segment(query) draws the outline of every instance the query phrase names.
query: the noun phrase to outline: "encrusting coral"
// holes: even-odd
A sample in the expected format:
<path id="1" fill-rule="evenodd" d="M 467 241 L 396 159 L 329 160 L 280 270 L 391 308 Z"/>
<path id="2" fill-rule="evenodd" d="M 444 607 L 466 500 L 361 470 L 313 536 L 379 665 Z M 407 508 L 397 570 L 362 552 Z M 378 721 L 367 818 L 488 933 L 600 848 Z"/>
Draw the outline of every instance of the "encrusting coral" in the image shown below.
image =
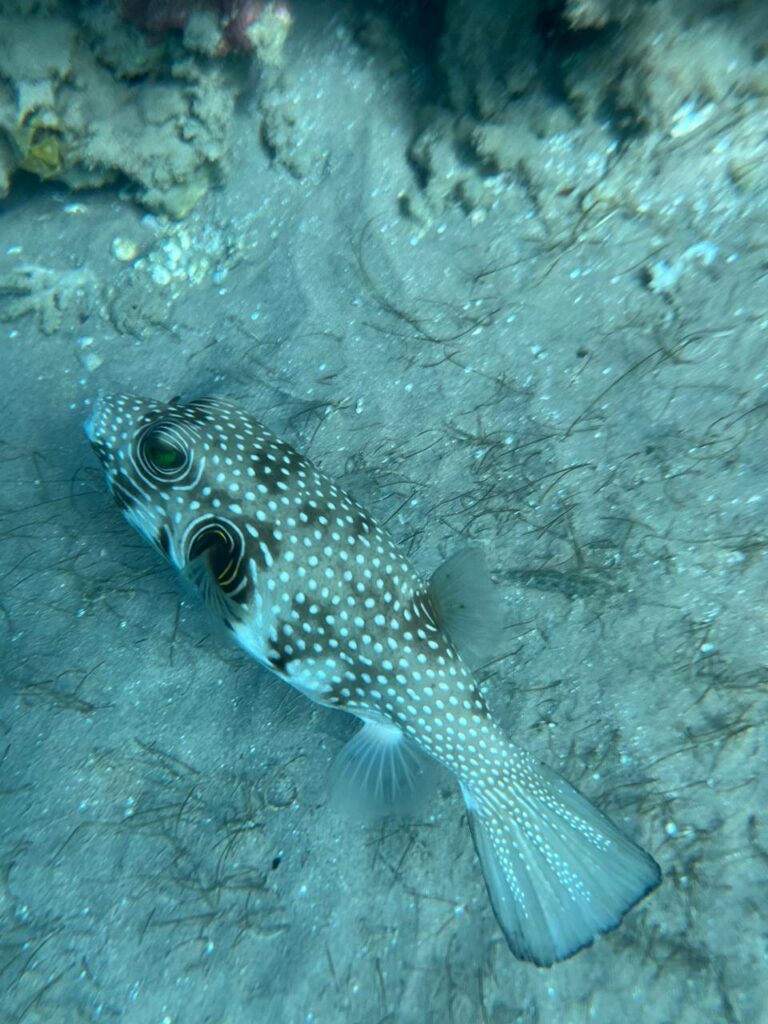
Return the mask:
<path id="1" fill-rule="evenodd" d="M 265 70 L 278 68 L 292 18 L 284 4 L 265 4 L 247 0 L 108 0 L 76 6 L 59 0 L 24 5 L 0 0 L 0 197 L 9 191 L 13 175 L 21 169 L 45 180 L 59 180 L 74 188 L 93 188 L 124 179 L 143 206 L 177 218 L 185 216 L 221 176 L 226 162 L 235 100 L 250 80 L 241 55 L 247 54 Z"/>

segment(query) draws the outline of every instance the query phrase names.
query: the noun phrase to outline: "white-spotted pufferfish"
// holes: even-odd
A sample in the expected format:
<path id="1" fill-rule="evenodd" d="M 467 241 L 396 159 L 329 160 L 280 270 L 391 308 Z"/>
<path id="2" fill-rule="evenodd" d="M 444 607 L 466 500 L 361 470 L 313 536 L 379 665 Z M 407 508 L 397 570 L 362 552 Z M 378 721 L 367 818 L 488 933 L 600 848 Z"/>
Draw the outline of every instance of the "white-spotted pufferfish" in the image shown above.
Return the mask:
<path id="1" fill-rule="evenodd" d="M 122 395 L 98 397 L 85 430 L 105 469 L 108 486 L 130 523 L 198 587 L 210 608 L 253 658 L 316 702 L 351 712 L 364 724 L 341 754 L 335 777 L 361 785 L 365 802 L 396 802 L 414 782 L 420 750 L 450 770 L 458 780 L 493 908 L 514 956 L 547 967 L 590 945 L 596 936 L 617 926 L 627 911 L 658 885 L 661 871 L 652 857 L 627 837 L 604 814 L 554 772 L 508 739 L 494 720 L 461 652 L 486 617 L 483 565 L 470 553 L 453 557 L 426 584 L 388 535 L 359 505 L 303 456 L 238 407 L 215 398 L 164 403 Z"/>

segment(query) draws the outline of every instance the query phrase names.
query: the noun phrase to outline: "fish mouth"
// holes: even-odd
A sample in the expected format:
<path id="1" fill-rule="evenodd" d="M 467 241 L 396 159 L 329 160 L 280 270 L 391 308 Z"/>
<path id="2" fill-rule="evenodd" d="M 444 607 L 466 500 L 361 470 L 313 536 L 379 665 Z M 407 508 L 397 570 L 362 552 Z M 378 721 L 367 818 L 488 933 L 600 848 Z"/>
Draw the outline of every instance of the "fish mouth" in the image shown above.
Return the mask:
<path id="1" fill-rule="evenodd" d="M 110 398 L 99 392 L 93 402 L 91 412 L 84 425 L 84 431 L 88 440 L 101 457 L 106 448 L 102 439 L 105 432 L 105 422 L 108 416 L 108 411 L 112 404 Z"/>
<path id="2" fill-rule="evenodd" d="M 109 401 L 100 393 L 93 402 L 91 412 L 84 424 L 84 431 L 87 439 L 104 469 L 108 469 L 112 459 L 112 452 L 106 441 L 106 426 L 108 422 L 108 415 L 106 407 Z"/>

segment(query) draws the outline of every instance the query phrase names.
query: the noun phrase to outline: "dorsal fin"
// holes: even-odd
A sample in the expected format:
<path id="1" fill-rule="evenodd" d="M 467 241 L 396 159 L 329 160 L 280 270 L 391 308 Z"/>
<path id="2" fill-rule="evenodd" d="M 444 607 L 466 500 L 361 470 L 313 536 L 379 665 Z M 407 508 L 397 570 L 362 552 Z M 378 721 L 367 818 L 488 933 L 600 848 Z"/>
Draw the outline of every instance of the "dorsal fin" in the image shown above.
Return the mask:
<path id="1" fill-rule="evenodd" d="M 475 666 L 487 660 L 498 650 L 503 622 L 502 607 L 489 574 L 482 549 L 471 547 L 460 550 L 446 560 L 432 575 L 428 589 L 429 600 L 438 623 L 466 661 Z"/>

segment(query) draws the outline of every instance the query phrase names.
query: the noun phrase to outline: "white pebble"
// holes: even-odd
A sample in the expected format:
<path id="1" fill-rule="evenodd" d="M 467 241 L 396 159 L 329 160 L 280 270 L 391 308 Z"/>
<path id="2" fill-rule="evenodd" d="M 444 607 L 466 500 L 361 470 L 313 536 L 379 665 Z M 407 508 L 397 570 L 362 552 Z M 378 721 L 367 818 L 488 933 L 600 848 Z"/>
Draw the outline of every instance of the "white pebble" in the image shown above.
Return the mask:
<path id="1" fill-rule="evenodd" d="M 131 262 L 138 256 L 138 247 L 134 241 L 120 236 L 117 236 L 112 239 L 111 246 L 111 250 L 114 257 L 122 262 Z"/>

